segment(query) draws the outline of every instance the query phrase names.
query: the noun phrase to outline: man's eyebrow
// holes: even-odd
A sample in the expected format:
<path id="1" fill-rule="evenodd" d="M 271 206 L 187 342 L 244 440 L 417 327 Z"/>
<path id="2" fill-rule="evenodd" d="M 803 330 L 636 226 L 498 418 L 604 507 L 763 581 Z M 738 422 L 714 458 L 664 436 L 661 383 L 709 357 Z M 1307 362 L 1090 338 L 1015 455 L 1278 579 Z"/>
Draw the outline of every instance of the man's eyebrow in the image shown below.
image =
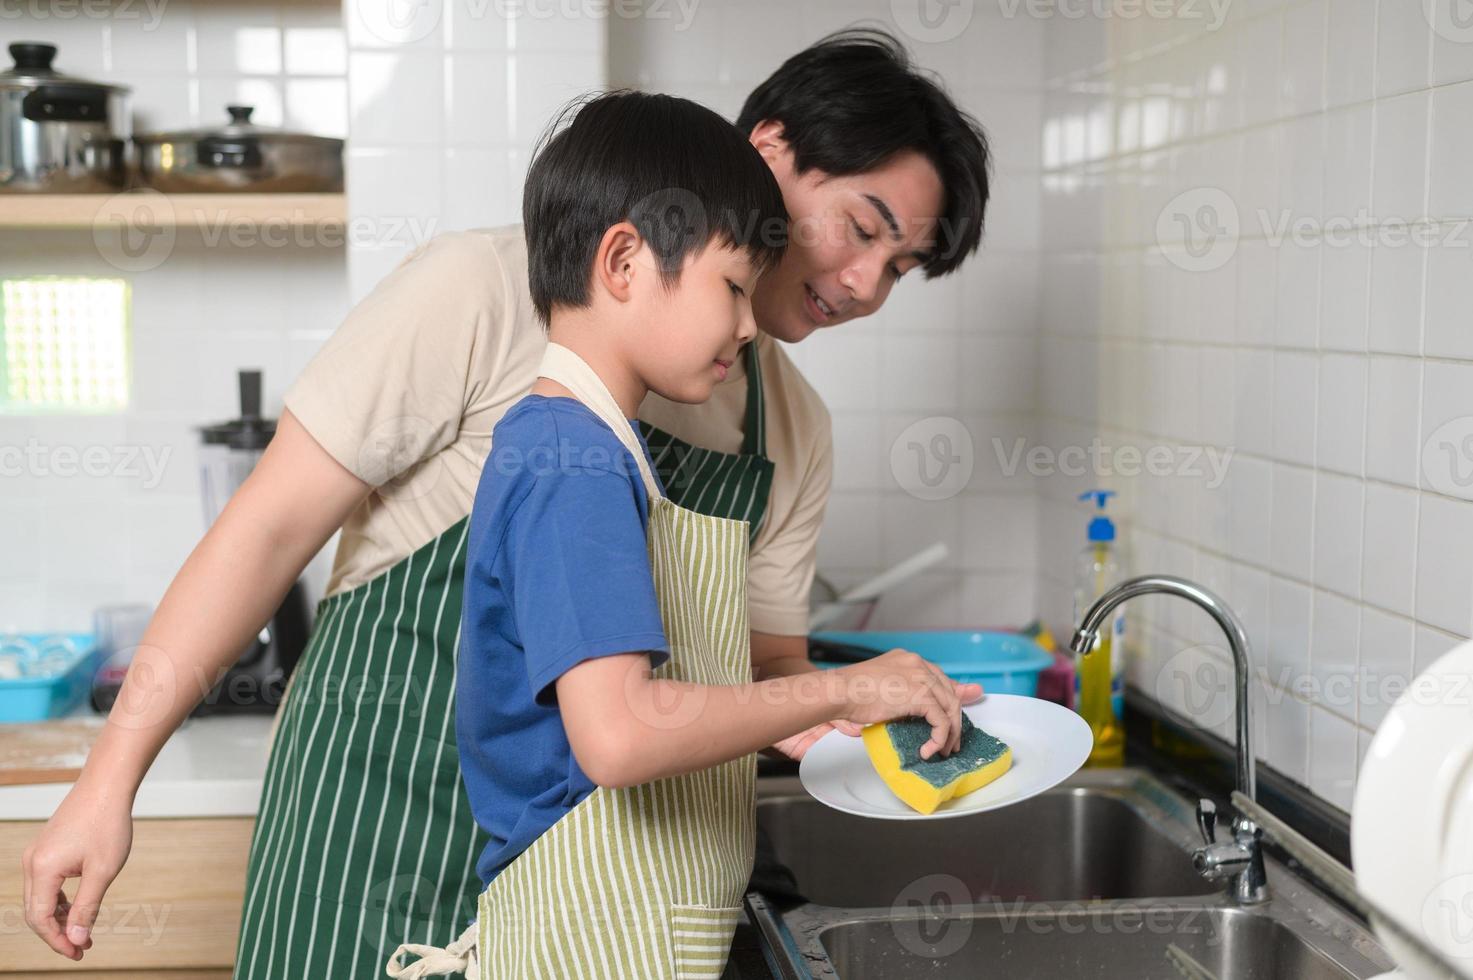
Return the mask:
<path id="1" fill-rule="evenodd" d="M 890 230 L 892 237 L 901 238 L 901 229 L 892 211 L 883 199 L 871 194 L 864 194 L 863 197 L 875 208 Z"/>
<path id="2" fill-rule="evenodd" d="M 863 197 L 875 208 L 890 230 L 893 237 L 897 239 L 901 237 L 900 227 L 892 211 L 883 199 L 871 194 L 864 194 Z M 906 254 L 921 264 L 925 264 L 932 257 L 929 249 L 922 248 L 913 250 Z"/>

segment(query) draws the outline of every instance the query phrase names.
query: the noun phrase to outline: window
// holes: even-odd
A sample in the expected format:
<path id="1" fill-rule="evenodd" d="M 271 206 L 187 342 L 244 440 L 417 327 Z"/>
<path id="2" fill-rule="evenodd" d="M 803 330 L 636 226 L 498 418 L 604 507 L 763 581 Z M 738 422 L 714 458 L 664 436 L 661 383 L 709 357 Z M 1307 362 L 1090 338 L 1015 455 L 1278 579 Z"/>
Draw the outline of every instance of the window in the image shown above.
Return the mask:
<path id="1" fill-rule="evenodd" d="M 128 324 L 129 288 L 126 280 L 108 278 L 38 277 L 0 280 L 0 413 L 77 412 L 104 412 L 124 409 L 128 400 Z"/>

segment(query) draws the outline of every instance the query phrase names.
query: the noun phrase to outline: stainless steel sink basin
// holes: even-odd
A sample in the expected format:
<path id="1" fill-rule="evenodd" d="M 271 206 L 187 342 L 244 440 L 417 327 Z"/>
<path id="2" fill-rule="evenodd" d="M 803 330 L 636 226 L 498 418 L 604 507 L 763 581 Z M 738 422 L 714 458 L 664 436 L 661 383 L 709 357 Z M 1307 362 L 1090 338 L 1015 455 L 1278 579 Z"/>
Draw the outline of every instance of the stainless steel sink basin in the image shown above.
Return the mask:
<path id="1" fill-rule="evenodd" d="M 1182 974 L 1167 953 L 1172 944 L 1216 976 L 1260 980 L 1349 980 L 1354 977 L 1289 928 L 1272 918 L 1231 909 L 1139 907 L 966 917 L 934 922 L 912 920 L 852 922 L 825 928 L 818 937 L 837 975 L 845 980 L 903 980 L 918 977 L 939 980 L 995 976 L 1052 978 L 1062 976 L 1117 977 L 1135 980 L 1180 980 Z"/>
<path id="2" fill-rule="evenodd" d="M 784 980 L 985 977 L 1177 978 L 1188 975 L 1167 955 L 1191 959 L 1218 980 L 1361 980 L 1391 969 L 1392 963 L 1363 924 L 1272 858 L 1267 863 L 1271 900 L 1259 906 L 1238 907 L 1224 887 L 1202 878 L 1192 869 L 1191 853 L 1200 843 L 1191 802 L 1143 770 L 1081 771 L 1056 790 L 1004 810 L 937 822 L 892 822 L 849 817 L 808 798 L 794 780 L 765 780 L 759 785 L 758 820 L 809 902 L 781 909 L 757 897 L 752 904 L 755 924 Z"/>
<path id="3" fill-rule="evenodd" d="M 972 900 L 1070 900 L 1208 895 L 1219 887 L 1203 878 L 1182 857 L 1182 843 L 1164 833 L 1149 807 L 1114 788 L 1077 786 L 1051 792 L 1002 810 L 938 822 L 915 822 L 866 819 L 834 811 L 806 795 L 768 797 L 759 801 L 757 820 L 773 844 L 779 859 L 794 872 L 799 890 L 814 903 L 843 908 L 888 906 L 902 898 L 920 877 L 942 874 L 957 878 Z"/>

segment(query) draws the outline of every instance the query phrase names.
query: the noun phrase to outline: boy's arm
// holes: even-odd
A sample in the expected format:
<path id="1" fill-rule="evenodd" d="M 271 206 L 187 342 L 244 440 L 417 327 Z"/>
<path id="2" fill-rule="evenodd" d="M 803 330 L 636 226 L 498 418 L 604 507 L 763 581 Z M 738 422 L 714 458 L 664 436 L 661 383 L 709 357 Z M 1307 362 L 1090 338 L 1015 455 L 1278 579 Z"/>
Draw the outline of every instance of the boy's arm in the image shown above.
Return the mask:
<path id="1" fill-rule="evenodd" d="M 915 715 L 926 718 L 932 724 L 932 738 L 922 749 L 923 758 L 959 748 L 961 704 L 981 694 L 977 685 L 956 685 L 933 665 L 913 653 L 895 650 L 865 663 L 829 671 L 815 671 L 742 685 L 699 685 L 653 677 L 648 656 L 642 653 L 619 654 L 581 662 L 556 679 L 556 694 L 567 736 L 579 765 L 596 784 L 613 787 L 632 786 L 709 767 L 753 752 L 826 721 L 841 719 L 864 724 Z"/>

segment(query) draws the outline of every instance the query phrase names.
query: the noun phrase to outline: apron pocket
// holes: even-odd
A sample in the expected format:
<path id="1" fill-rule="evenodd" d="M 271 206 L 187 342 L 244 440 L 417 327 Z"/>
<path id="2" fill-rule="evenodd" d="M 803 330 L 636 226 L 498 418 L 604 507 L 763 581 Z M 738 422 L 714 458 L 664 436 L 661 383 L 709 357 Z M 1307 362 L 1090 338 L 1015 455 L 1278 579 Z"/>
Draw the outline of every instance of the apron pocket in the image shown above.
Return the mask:
<path id="1" fill-rule="evenodd" d="M 728 958 L 736 926 L 742 914 L 742 908 L 738 906 L 723 908 L 671 904 L 669 914 L 676 980 L 719 980 Z"/>

